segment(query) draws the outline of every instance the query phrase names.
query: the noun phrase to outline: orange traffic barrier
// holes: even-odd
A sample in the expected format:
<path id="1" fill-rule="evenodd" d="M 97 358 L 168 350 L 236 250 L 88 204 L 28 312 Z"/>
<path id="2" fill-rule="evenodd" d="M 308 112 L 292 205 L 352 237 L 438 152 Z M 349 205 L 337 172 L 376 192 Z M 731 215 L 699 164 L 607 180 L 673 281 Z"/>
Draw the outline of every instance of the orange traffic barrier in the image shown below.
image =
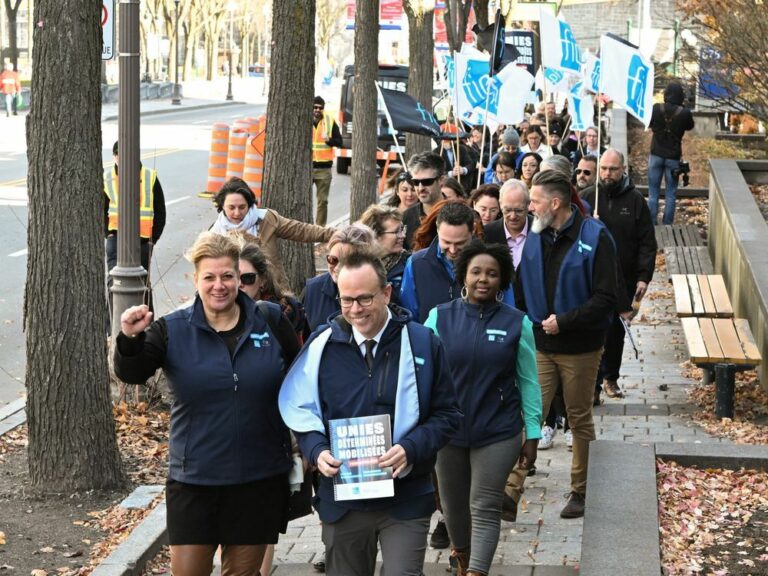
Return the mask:
<path id="1" fill-rule="evenodd" d="M 243 178 L 254 193 L 257 201 L 257 205 L 261 206 L 263 174 L 264 170 L 263 141 L 264 134 L 263 132 L 258 135 L 249 137 L 246 147 Z M 258 142 L 261 138 L 262 142 Z"/>
<path id="2" fill-rule="evenodd" d="M 229 134 L 228 156 L 227 160 L 226 179 L 228 180 L 234 177 L 242 178 L 243 176 L 245 153 L 246 144 L 248 137 L 248 130 L 238 127 L 233 127 Z"/>
<path id="3" fill-rule="evenodd" d="M 212 128 L 212 132 L 211 145 L 209 155 L 208 178 L 206 188 L 207 193 L 216 194 L 221 188 L 226 180 L 228 148 L 229 142 L 229 126 L 224 123 L 215 123 Z"/>

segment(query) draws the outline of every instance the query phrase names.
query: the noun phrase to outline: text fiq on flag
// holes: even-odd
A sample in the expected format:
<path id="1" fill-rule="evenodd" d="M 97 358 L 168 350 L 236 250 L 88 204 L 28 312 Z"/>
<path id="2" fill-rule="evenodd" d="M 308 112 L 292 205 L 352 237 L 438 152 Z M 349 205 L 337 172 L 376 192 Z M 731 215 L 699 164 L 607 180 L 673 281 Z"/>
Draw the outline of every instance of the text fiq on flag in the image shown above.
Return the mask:
<path id="1" fill-rule="evenodd" d="M 647 127 L 650 122 L 652 112 L 653 100 L 654 64 L 642 55 L 637 47 L 622 39 L 612 34 L 606 34 L 601 37 L 600 46 L 601 63 L 600 70 L 600 91 L 610 97 L 619 105 L 641 121 Z"/>

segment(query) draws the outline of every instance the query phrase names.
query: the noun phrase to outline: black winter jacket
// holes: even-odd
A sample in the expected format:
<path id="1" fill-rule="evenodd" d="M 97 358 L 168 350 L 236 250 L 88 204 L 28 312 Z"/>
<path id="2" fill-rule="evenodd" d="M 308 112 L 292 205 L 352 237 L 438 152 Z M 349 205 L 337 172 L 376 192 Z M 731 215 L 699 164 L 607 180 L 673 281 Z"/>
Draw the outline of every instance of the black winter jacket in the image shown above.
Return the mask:
<path id="1" fill-rule="evenodd" d="M 653 133 L 651 145 L 651 154 L 665 159 L 679 160 L 682 156 L 682 149 L 681 144 L 685 131 L 690 130 L 695 126 L 691 111 L 683 106 L 684 96 L 682 86 L 676 82 L 671 82 L 664 91 L 664 103 L 654 104 L 650 126 Z"/>

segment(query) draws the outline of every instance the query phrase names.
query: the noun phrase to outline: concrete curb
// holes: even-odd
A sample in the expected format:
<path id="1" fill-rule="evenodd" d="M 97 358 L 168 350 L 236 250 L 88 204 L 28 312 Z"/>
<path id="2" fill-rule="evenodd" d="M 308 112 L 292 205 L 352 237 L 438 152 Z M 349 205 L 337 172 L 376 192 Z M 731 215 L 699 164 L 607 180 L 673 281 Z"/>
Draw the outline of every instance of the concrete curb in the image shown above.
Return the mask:
<path id="1" fill-rule="evenodd" d="M 94 569 L 91 576 L 140 576 L 146 563 L 154 557 L 163 545 L 167 543 L 166 514 L 166 505 L 164 500 L 158 505 L 105 560 Z"/>
<path id="2" fill-rule="evenodd" d="M 25 399 L 21 398 L 0 408 L 0 436 L 10 431 L 26 422 Z"/>
<path id="3" fill-rule="evenodd" d="M 233 106 L 234 105 L 244 105 L 248 104 L 247 102 L 237 101 L 229 101 L 225 102 L 218 102 L 188 106 L 183 105 L 165 109 L 149 110 L 144 112 L 140 112 L 140 117 L 148 116 L 152 116 L 165 114 L 198 110 L 213 108 Z M 113 121 L 117 120 L 119 116 L 116 114 L 114 115 L 106 116 L 102 118 L 102 122 Z"/>

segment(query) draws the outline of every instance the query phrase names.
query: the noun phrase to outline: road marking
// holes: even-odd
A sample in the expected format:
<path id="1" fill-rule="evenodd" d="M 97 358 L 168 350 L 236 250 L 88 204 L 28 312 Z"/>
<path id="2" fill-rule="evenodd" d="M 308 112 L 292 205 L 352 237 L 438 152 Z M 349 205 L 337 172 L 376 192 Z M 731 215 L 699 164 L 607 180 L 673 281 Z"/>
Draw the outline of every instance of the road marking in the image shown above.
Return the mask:
<path id="1" fill-rule="evenodd" d="M 199 120 L 197 121 L 192 122 L 192 124 L 197 125 L 206 124 L 210 122 L 207 120 Z"/>
<path id="2" fill-rule="evenodd" d="M 163 149 L 159 149 L 155 151 L 145 153 L 140 155 L 140 160 L 149 160 L 161 156 L 172 154 L 178 152 L 185 150 L 181 148 L 165 148 Z M 27 177 L 24 177 L 5 182 L 0 182 L 0 187 L 17 187 L 26 185 L 27 181 Z M 111 169 L 114 165 L 114 160 L 110 160 L 104 163 L 104 171 Z"/>
<path id="3" fill-rule="evenodd" d="M 179 203 L 190 198 L 189 196 L 184 196 L 166 202 L 166 207 L 175 204 Z"/>
<path id="4" fill-rule="evenodd" d="M 26 206 L 28 203 L 26 187 L 20 186 L 0 186 L 0 205 L 13 206 Z"/>
<path id="5" fill-rule="evenodd" d="M 8 256 L 14 258 L 26 255 L 28 253 L 28 249 L 22 249 L 24 250 L 19 250 L 19 251 L 8 254 Z"/>

